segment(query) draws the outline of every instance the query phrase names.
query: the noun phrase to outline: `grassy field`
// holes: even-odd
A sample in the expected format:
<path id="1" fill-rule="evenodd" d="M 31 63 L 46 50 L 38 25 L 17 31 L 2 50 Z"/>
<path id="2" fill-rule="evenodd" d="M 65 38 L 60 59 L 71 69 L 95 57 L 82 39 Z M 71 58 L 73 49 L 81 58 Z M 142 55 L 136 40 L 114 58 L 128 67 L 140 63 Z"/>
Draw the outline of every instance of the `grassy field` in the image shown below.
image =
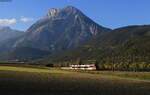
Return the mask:
<path id="1" fill-rule="evenodd" d="M 32 73 L 30 72 L 43 73 L 51 73 L 56 74 L 60 73 L 61 74 L 66 74 L 71 73 L 73 72 L 59 70 L 57 69 L 58 70 L 54 69 L 46 69 L 38 68 L 24 67 L 20 67 L 6 66 L 0 66 L 0 70 L 2 71 L 3 70 L 7 71 L 5 70 L 12 71 L 24 72 L 28 72 Z"/>
<path id="2" fill-rule="evenodd" d="M 149 95 L 150 93 L 150 81 L 147 79 L 142 79 L 142 81 L 139 77 L 138 79 L 130 78 L 117 77 L 111 74 L 103 74 L 96 72 L 99 74 L 93 74 L 77 72 L 64 71 L 60 70 L 52 69 L 46 69 L 26 67 L 20 67 L 4 66 L 0 66 L 0 91 L 1 95 Z M 142 73 L 143 75 L 147 73 Z M 124 74 L 125 72 L 121 73 Z M 112 73 L 114 72 L 109 72 Z"/>
<path id="3" fill-rule="evenodd" d="M 123 71 L 125 72 L 121 71 L 123 72 L 117 71 L 112 72 L 114 71 L 76 71 L 79 72 L 84 73 L 95 74 L 100 75 L 111 76 L 123 78 L 139 79 L 140 80 L 146 80 L 150 81 L 150 72 L 129 72 Z"/>

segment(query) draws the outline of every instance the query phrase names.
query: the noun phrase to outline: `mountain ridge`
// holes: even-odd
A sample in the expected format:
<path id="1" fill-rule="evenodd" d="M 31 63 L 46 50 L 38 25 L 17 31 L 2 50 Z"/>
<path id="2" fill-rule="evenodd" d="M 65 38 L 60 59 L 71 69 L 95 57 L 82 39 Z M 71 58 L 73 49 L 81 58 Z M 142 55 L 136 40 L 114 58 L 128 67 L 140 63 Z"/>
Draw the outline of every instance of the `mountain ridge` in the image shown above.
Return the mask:
<path id="1" fill-rule="evenodd" d="M 7 51 L 15 50 L 13 49 L 15 48 L 30 48 L 38 50 L 47 52 L 51 55 L 64 51 L 74 48 L 75 48 L 98 35 L 104 34 L 103 33 L 112 30 L 99 25 L 93 21 L 88 17 L 81 12 L 81 11 L 74 7 L 68 6 L 61 9 L 53 9 L 50 11 L 49 11 L 47 16 L 45 16 L 32 25 L 26 32 L 25 35 L 22 36 L 15 39 L 15 40 L 8 41 L 6 42 L 11 44 L 6 44 L 0 45 L 0 51 L 5 45 L 7 48 L 6 52 Z M 10 52 L 7 53 L 8 56 Z M 34 58 L 34 53 L 33 55 L 33 60 Z M 26 56 L 27 58 L 28 61 L 28 56 Z M 30 51 L 28 54 L 30 55 Z M 43 57 L 42 54 L 41 57 Z"/>
<path id="2" fill-rule="evenodd" d="M 0 41 L 6 40 L 12 38 L 20 36 L 24 34 L 24 32 L 22 31 L 11 29 L 10 27 L 6 26 L 0 26 Z"/>

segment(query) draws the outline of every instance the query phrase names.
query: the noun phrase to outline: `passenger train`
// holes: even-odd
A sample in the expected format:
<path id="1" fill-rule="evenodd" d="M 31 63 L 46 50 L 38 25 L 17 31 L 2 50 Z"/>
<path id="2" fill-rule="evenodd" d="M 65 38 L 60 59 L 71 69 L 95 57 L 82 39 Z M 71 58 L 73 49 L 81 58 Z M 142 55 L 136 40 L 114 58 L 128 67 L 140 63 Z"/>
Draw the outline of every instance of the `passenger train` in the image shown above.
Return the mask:
<path id="1" fill-rule="evenodd" d="M 63 67 L 60 69 L 73 70 L 96 70 L 96 66 L 94 64 L 90 64 L 88 65 L 71 65 L 68 67 Z"/>

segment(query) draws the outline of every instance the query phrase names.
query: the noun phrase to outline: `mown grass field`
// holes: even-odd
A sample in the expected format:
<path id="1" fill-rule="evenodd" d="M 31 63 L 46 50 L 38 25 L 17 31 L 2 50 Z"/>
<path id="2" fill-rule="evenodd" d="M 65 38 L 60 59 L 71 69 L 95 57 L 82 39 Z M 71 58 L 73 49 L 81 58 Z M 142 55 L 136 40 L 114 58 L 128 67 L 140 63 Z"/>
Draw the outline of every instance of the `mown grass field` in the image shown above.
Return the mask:
<path id="1" fill-rule="evenodd" d="M 101 73 L 93 74 L 77 72 L 67 71 L 52 69 L 48 69 L 25 67 L 20 67 L 4 66 L 0 66 L 0 95 L 150 95 L 150 80 L 146 79 L 136 78 L 136 79 L 129 77 L 131 78 L 125 77 L 121 77 L 114 75 L 111 74 L 114 72 L 110 72 L 110 76 L 109 74 L 103 74 L 107 72 L 104 72 L 102 75 Z M 126 73 L 124 72 L 118 72 L 124 74 Z M 146 74 L 147 77 L 147 73 L 142 73 L 144 75 Z"/>

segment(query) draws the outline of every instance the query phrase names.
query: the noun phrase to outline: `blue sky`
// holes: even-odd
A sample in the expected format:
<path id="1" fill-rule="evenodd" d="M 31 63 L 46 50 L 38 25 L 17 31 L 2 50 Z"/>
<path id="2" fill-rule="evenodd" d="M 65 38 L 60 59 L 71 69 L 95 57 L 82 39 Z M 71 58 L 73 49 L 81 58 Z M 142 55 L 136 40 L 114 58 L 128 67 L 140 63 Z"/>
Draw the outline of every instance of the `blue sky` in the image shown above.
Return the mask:
<path id="1" fill-rule="evenodd" d="M 65 6 L 70 5 L 75 7 L 79 9 L 86 15 L 96 22 L 101 25 L 112 29 L 124 26 L 131 25 L 137 25 L 150 24 L 150 0 L 12 0 L 12 2 L 0 2 L 0 25 L 10 26 L 11 27 L 15 29 L 24 30 L 24 31 L 27 29 L 34 23 L 39 19 L 46 15 L 47 11 L 52 8 L 62 8 Z"/>

